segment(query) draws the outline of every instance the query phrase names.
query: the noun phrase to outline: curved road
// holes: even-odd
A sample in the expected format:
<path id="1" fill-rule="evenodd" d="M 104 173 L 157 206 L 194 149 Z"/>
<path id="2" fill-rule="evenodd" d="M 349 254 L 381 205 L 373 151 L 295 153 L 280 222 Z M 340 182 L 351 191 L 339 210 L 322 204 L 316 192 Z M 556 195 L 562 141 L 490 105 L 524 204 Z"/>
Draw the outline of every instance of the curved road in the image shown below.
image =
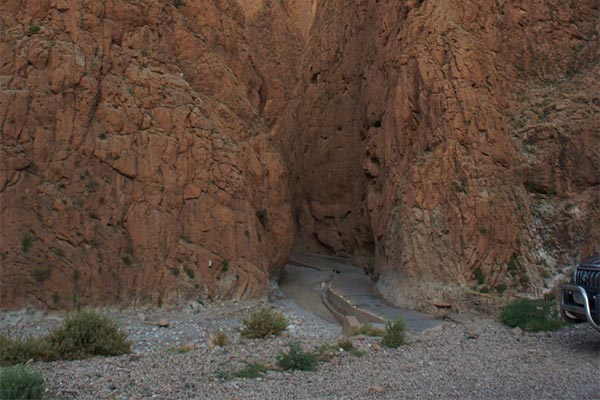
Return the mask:
<path id="1" fill-rule="evenodd" d="M 329 274 L 320 270 L 308 267 L 295 265 L 288 263 L 285 267 L 283 276 L 279 284 L 279 288 L 285 295 L 299 306 L 326 321 L 334 323 L 339 322 L 329 310 L 322 302 L 322 291 L 321 284 L 329 280 Z"/>
<path id="2" fill-rule="evenodd" d="M 304 253 L 292 251 L 280 285 L 281 290 L 291 299 L 301 307 L 330 322 L 337 320 L 322 302 L 323 292 L 327 290 L 337 299 L 337 303 L 344 305 L 343 310 L 336 307 L 336 311 L 345 314 L 354 314 L 361 322 L 365 321 L 364 315 L 373 316 L 369 320 L 382 322 L 400 317 L 405 321 L 407 329 L 418 332 L 438 326 L 442 321 L 425 314 L 404 308 L 394 306 L 384 300 L 372 284 L 368 276 L 364 274 L 362 270 L 341 258 Z"/>

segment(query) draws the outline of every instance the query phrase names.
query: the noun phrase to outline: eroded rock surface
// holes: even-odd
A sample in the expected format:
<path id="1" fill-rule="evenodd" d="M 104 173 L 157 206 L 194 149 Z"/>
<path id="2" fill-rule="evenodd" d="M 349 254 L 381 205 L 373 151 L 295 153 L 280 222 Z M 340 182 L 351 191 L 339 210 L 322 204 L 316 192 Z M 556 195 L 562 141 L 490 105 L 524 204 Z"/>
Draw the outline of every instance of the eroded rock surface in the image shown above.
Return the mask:
<path id="1" fill-rule="evenodd" d="M 0 303 L 4 308 L 26 305 L 61 307 L 79 303 L 140 302 L 155 304 L 192 296 L 212 299 L 261 296 L 267 291 L 269 276 L 281 268 L 291 245 L 292 233 L 286 171 L 261 116 L 268 104 L 266 80 L 244 35 L 254 22 L 246 19 L 246 10 L 234 1 L 80 1 L 2 1 L 2 44 L 0 50 L 2 145 L 2 171 L 0 180 L 2 265 Z M 302 36 L 299 29 L 289 29 L 290 35 Z M 273 79 L 286 80 L 270 69 Z"/>
<path id="2" fill-rule="evenodd" d="M 598 250 L 600 145 L 598 42 L 599 5 L 594 1 L 565 2 L 548 0 L 544 1 L 456 2 L 416 1 L 383 2 L 357 1 L 350 7 L 342 1 L 320 2 L 304 57 L 302 81 L 279 127 L 291 170 L 290 181 L 299 237 L 313 245 L 356 256 L 375 255 L 371 271 L 379 277 L 379 288 L 394 302 L 428 306 L 432 300 L 460 300 L 464 288 L 537 292 L 551 287 L 551 279 L 576 258 Z"/>
<path id="3" fill-rule="evenodd" d="M 0 202 L 2 268 L 0 301 L 1 307 L 35 306 L 62 307 L 80 303 L 141 302 L 153 304 L 190 297 L 228 298 L 261 296 L 266 293 L 269 275 L 276 274 L 290 250 L 294 225 L 298 245 L 352 256 L 375 276 L 383 293 L 393 302 L 423 306 L 461 302 L 463 290 L 541 293 L 577 258 L 600 249 L 600 144 L 598 40 L 600 13 L 597 1 L 429 1 L 209 0 L 166 1 L 7 0 L 0 5 L 2 29 L 0 51 L 0 118 L 2 126 Z"/>

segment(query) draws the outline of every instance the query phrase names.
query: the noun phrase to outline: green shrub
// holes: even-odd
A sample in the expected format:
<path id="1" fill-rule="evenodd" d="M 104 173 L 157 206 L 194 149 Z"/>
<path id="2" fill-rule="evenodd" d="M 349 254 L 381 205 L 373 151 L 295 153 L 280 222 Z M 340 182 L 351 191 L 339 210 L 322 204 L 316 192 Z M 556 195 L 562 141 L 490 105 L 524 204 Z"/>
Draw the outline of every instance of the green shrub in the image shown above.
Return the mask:
<path id="1" fill-rule="evenodd" d="M 485 276 L 482 270 L 479 267 L 474 270 L 474 276 L 477 281 L 480 285 L 485 283 Z"/>
<path id="2" fill-rule="evenodd" d="M 276 359 L 278 365 L 285 370 L 296 370 L 311 371 L 315 369 L 316 363 L 316 359 L 314 354 L 310 352 L 305 352 L 298 343 L 293 343 L 289 345 L 289 352 L 280 352 Z"/>
<path id="3" fill-rule="evenodd" d="M 254 379 L 259 377 L 269 369 L 265 365 L 258 363 L 252 362 L 254 363 L 248 363 L 245 367 L 238 371 L 233 374 L 235 377 L 242 378 Z"/>
<path id="4" fill-rule="evenodd" d="M 287 319 L 280 313 L 269 308 L 265 308 L 254 312 L 249 317 L 249 318 L 243 321 L 244 326 L 241 331 L 241 335 L 247 338 L 263 338 L 280 335 L 286 328 L 288 324 Z"/>
<path id="5" fill-rule="evenodd" d="M 382 339 L 382 345 L 388 347 L 392 348 L 396 348 L 404 344 L 405 344 L 405 325 L 402 319 L 399 318 L 393 321 L 387 321 L 385 325 L 384 333 Z"/>
<path id="6" fill-rule="evenodd" d="M 131 353 L 131 343 L 127 340 L 127 336 L 124 332 L 120 331 L 117 325 L 109 319 L 94 311 L 81 311 L 67 317 L 63 324 L 49 335 L 48 339 L 49 345 L 54 355 L 58 359 L 80 359 L 98 355 L 103 356 L 113 356 Z"/>
<path id="7" fill-rule="evenodd" d="M 97 191 L 99 187 L 99 186 L 98 182 L 92 179 L 93 180 L 89 180 L 86 184 L 86 189 L 89 193 L 93 193 Z"/>
<path id="8" fill-rule="evenodd" d="M 216 371 L 216 375 L 218 379 L 224 380 L 228 380 L 232 378 L 232 372 L 227 370 L 220 369 Z"/>
<path id="9" fill-rule="evenodd" d="M 236 371 L 234 370 L 217 370 L 217 377 L 220 379 L 227 380 L 231 379 L 235 377 L 240 378 L 250 379 L 254 379 L 259 377 L 265 372 L 269 369 L 266 365 L 260 363 L 252 362 L 247 364 L 241 369 Z"/>
<path id="10" fill-rule="evenodd" d="M 31 247 L 33 243 L 35 238 L 30 234 L 28 232 L 22 240 L 21 244 L 21 248 L 23 253 L 27 253 Z"/>
<path id="11" fill-rule="evenodd" d="M 554 303 L 545 301 L 533 301 L 529 299 L 517 299 L 508 304 L 501 313 L 500 318 L 503 323 L 510 327 L 518 327 L 526 331 L 550 331 L 559 329 L 565 325 L 564 321 L 561 319 Z"/>
<path id="12" fill-rule="evenodd" d="M 227 272 L 229 267 L 229 261 L 226 259 L 222 261 L 221 267 L 223 272 Z"/>
<path id="13" fill-rule="evenodd" d="M 126 334 L 120 331 L 115 323 L 94 311 L 82 311 L 68 316 L 63 324 L 46 336 L 36 337 L 12 338 L 6 334 L 0 334 L 0 365 L 12 365 L 24 363 L 31 359 L 39 361 L 69 360 L 85 358 L 98 355 L 103 356 L 111 356 L 131 353 L 131 344 L 126 338 Z"/>
<path id="14" fill-rule="evenodd" d="M 507 265 L 508 267 L 508 271 L 511 276 L 514 277 L 518 274 L 519 270 L 519 267 L 517 259 L 515 255 L 513 254 Z"/>
<path id="15" fill-rule="evenodd" d="M 48 361 L 53 359 L 52 353 L 45 337 L 38 337 L 12 338 L 5 334 L 0 334 L 0 365 L 7 366 L 18 364 L 23 364 L 31 359 L 43 361 Z"/>
<path id="16" fill-rule="evenodd" d="M 500 294 L 502 295 L 506 290 L 507 289 L 507 285 L 503 283 L 501 283 L 496 286 L 496 291 Z"/>
<path id="17" fill-rule="evenodd" d="M 35 25 L 29 25 L 28 31 L 29 35 L 33 35 L 38 34 L 41 30 L 41 28 L 39 26 Z"/>
<path id="18" fill-rule="evenodd" d="M 0 374 L 0 399 L 5 399 L 9 400 L 18 399 L 42 399 L 44 391 L 45 384 L 42 376 L 39 372 L 30 370 L 21 364 L 13 367 L 5 368 Z"/>
<path id="19" fill-rule="evenodd" d="M 384 333 L 385 332 L 381 329 L 373 326 L 373 325 L 367 323 L 363 323 L 360 328 L 351 329 L 350 336 L 364 335 L 365 336 L 382 337 Z"/>

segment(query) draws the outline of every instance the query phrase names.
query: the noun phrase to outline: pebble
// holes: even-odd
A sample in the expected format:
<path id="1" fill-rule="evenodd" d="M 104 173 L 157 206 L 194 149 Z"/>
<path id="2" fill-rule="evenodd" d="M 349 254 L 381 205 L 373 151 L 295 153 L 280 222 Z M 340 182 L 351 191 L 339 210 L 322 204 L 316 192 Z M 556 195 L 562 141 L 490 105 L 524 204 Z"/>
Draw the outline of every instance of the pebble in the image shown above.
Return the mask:
<path id="1" fill-rule="evenodd" d="M 523 330 L 519 327 L 514 327 L 511 332 L 516 336 L 522 336 L 523 334 Z"/>
<path id="2" fill-rule="evenodd" d="M 382 386 L 371 386 L 368 388 L 368 392 L 370 392 L 378 394 L 385 394 L 385 388 Z"/>
<path id="3" fill-rule="evenodd" d="M 170 326 L 170 322 L 168 320 L 164 319 L 160 319 L 157 323 L 157 326 L 162 328 L 166 328 Z"/>

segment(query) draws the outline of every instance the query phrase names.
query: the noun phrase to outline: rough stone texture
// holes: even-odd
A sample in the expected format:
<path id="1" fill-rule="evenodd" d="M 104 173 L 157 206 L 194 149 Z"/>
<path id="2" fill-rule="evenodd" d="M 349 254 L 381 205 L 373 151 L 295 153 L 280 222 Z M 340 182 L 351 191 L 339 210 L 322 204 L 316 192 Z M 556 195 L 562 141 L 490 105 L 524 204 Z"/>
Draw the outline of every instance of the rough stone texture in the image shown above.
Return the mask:
<path id="1" fill-rule="evenodd" d="M 331 325 L 291 303 L 278 301 L 275 305 L 295 325 L 290 325 L 282 337 L 254 340 L 243 339 L 238 332 L 242 322 L 260 304 L 242 301 L 235 304 L 201 306 L 196 310 L 149 310 L 145 315 L 150 322 L 163 317 L 172 322 L 170 328 L 162 329 L 139 319 L 135 310 L 104 310 L 131 339 L 134 354 L 115 357 L 96 357 L 85 360 L 28 363 L 28 367 L 40 371 L 47 382 L 46 398 L 91 399 L 223 399 L 263 400 L 268 399 L 336 400 L 361 399 L 490 399 L 597 400 L 600 389 L 600 338 L 589 324 L 581 324 L 550 332 L 518 332 L 490 318 L 463 317 L 460 323 L 447 322 L 440 328 L 416 335 L 406 333 L 407 344 L 396 349 L 381 346 L 381 338 L 358 336 L 347 338 L 339 336 L 340 326 Z M 223 372 L 238 371 L 251 361 L 276 370 L 276 356 L 297 341 L 305 351 L 317 351 L 324 345 L 330 349 L 321 357 L 314 372 L 269 370 L 257 378 L 223 379 Z M 56 314 L 48 317 L 31 313 L 0 313 L 0 329 L 9 329 L 13 335 L 42 334 L 59 325 L 63 318 Z M 224 348 L 211 346 L 210 338 L 218 328 L 231 340 Z M 363 355 L 337 349 L 341 340 L 350 340 Z"/>
<path id="2" fill-rule="evenodd" d="M 192 296 L 215 299 L 262 296 L 268 289 L 268 277 L 282 267 L 291 244 L 292 234 L 286 171 L 261 116 L 266 102 L 266 83 L 244 34 L 254 25 L 236 1 L 186 1 L 177 8 L 172 1 L 108 1 L 62 0 L 28 1 L 7 0 L 1 6 L 0 85 L 0 119 L 2 128 L 0 188 L 1 251 L 0 306 L 10 308 L 29 304 L 40 307 L 64 307 L 80 303 L 141 302 L 155 304 Z M 302 36 L 298 29 L 289 29 L 291 35 Z M 283 79 L 270 69 L 273 79 Z"/>
<path id="3" fill-rule="evenodd" d="M 600 16 L 597 1 L 526 0 L 462 1 L 407 0 L 392 2 L 327 0 L 198 0 L 170 1 L 6 0 L 0 6 L 0 121 L 2 125 L 0 189 L 1 244 L 0 306 L 66 306 L 74 304 L 140 301 L 153 304 L 193 296 L 216 298 L 253 297 L 266 294 L 268 276 L 277 273 L 290 248 L 293 224 L 298 244 L 354 256 L 376 277 L 383 294 L 396 303 L 430 306 L 433 301 L 457 304 L 465 288 L 537 294 L 551 287 L 574 260 L 600 248 L 600 145 L 598 38 Z"/>
<path id="4" fill-rule="evenodd" d="M 429 306 L 432 300 L 460 300 L 465 287 L 541 293 L 575 259 L 600 249 L 599 225 L 600 143 L 598 42 L 599 6 L 595 0 L 565 2 L 556 0 L 535 1 L 458 2 L 424 1 L 376 2 L 363 0 L 349 6 L 343 1 L 320 2 L 304 56 L 302 79 L 278 127 L 288 163 L 299 242 L 355 256 L 367 264 L 368 255 L 374 254 L 374 265 L 365 266 L 379 275 L 379 288 L 393 302 Z"/>

